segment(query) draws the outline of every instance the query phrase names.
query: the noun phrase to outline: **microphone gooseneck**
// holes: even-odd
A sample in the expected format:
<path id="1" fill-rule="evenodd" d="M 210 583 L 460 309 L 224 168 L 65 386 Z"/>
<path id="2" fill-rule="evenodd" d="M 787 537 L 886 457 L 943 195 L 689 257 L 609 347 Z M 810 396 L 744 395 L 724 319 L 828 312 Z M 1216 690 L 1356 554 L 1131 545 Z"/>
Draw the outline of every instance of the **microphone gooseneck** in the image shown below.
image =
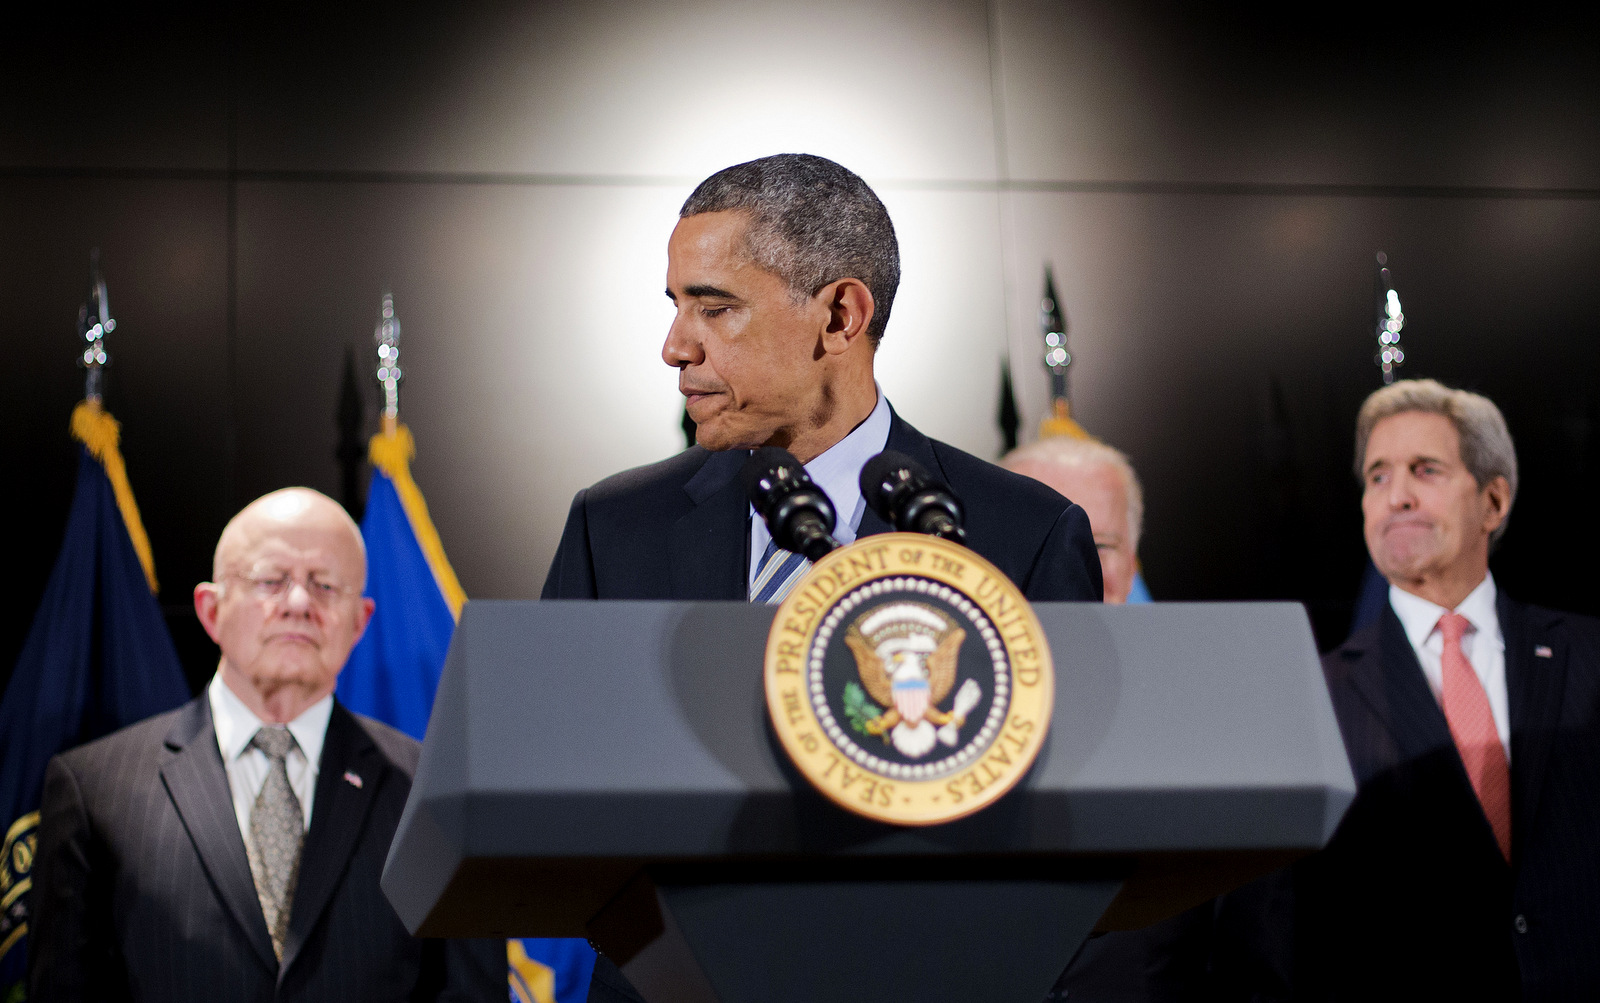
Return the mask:
<path id="1" fill-rule="evenodd" d="M 859 483 L 863 498 L 877 515 L 900 531 L 930 535 L 965 544 L 964 507 L 952 491 L 912 458 L 894 451 L 885 451 L 868 461 L 861 471 Z"/>
<path id="2" fill-rule="evenodd" d="M 841 545 L 831 534 L 836 523 L 836 510 L 825 492 L 813 482 L 800 462 L 786 450 L 779 447 L 763 447 L 753 452 L 741 471 L 741 478 L 751 505 L 763 519 L 779 548 L 803 555 L 814 562 Z"/>

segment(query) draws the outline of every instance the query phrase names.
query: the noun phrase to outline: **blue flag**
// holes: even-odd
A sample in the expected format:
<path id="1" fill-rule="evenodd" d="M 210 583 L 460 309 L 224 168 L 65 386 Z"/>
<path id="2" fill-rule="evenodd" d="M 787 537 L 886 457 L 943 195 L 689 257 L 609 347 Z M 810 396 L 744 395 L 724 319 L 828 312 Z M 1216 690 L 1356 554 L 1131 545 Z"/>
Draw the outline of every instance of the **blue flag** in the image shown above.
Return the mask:
<path id="1" fill-rule="evenodd" d="M 0 831 L 5 832 L 0 871 L 0 998 L 8 1003 L 23 998 L 32 863 L 46 763 L 52 755 L 188 701 L 190 693 L 154 592 L 153 564 L 120 456 L 117 423 L 95 403 L 86 402 L 73 411 L 72 433 L 84 446 L 62 546 L 0 706 Z"/>
<path id="2" fill-rule="evenodd" d="M 374 470 L 361 527 L 369 561 L 366 594 L 375 600 L 374 615 L 339 676 L 336 696 L 348 707 L 394 726 L 421 741 L 425 732 L 435 692 L 456 622 L 456 614 L 446 599 L 413 530 L 393 480 L 379 468 Z"/>
<path id="3" fill-rule="evenodd" d="M 340 675 L 336 691 L 340 702 L 422 740 L 453 632 L 466 597 L 446 557 L 423 498 L 409 471 L 416 450 L 410 431 L 397 422 L 371 440 L 368 453 L 374 469 L 361 527 L 369 561 L 366 594 L 375 600 L 374 615 Z M 586 940 L 574 938 L 509 940 L 508 945 L 509 1003 L 584 1003 L 596 957 Z"/>
<path id="4" fill-rule="evenodd" d="M 1352 635 L 1380 618 L 1389 601 L 1389 583 L 1377 569 L 1369 558 L 1364 570 L 1352 619 L 1350 634 Z"/>

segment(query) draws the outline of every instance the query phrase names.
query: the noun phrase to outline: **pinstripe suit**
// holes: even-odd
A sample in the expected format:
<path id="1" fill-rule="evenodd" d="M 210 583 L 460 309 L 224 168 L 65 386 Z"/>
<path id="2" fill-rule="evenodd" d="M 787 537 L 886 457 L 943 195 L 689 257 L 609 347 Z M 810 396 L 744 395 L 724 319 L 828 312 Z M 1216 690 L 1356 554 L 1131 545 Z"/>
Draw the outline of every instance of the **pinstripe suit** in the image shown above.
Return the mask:
<path id="1" fill-rule="evenodd" d="M 47 771 L 34 876 L 29 998 L 38 1001 L 114 1000 L 229 1001 L 314 1000 L 360 1001 L 429 999 L 504 1001 L 508 995 L 502 941 L 425 941 L 410 937 L 379 888 L 379 875 L 409 790 L 420 747 L 408 736 L 334 705 L 322 753 L 311 827 L 306 835 L 282 965 L 276 961 L 255 890 L 205 695 L 179 708 L 53 758 Z"/>
<path id="2" fill-rule="evenodd" d="M 1511 731 L 1512 859 L 1507 865 L 1469 784 L 1438 703 L 1430 690 L 1399 620 L 1387 606 L 1379 621 L 1324 658 L 1325 673 L 1358 786 L 1358 796 L 1326 850 L 1295 866 L 1292 887 L 1294 928 L 1291 973 L 1296 998 L 1600 999 L 1600 620 L 1513 603 L 1502 594 L 1497 609 L 1505 641 Z"/>

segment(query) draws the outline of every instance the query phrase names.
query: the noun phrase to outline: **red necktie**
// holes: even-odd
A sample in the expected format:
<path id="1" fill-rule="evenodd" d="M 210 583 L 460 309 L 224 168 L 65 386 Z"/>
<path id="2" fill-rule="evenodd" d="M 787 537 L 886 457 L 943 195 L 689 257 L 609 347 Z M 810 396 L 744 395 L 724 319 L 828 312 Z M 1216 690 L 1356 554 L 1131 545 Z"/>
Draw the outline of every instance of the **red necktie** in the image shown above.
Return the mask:
<path id="1" fill-rule="evenodd" d="M 1482 684 L 1463 651 L 1460 640 L 1472 626 L 1465 616 L 1447 612 L 1437 623 L 1443 638 L 1442 661 L 1442 705 L 1449 729 L 1469 778 L 1503 855 L 1510 861 L 1511 833 L 1511 803 L 1509 770 L 1505 751 L 1498 735 L 1487 695 Z"/>

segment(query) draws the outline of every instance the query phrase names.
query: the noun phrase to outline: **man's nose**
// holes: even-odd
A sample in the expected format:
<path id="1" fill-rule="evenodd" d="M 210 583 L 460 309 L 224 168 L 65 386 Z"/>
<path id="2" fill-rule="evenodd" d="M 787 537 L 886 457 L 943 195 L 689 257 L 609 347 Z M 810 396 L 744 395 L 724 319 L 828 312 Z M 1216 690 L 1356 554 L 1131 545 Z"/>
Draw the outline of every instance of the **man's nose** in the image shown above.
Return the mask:
<path id="1" fill-rule="evenodd" d="M 674 368 L 682 368 L 688 365 L 696 365 L 704 361 L 704 353 L 699 340 L 691 330 L 691 326 L 680 313 L 675 316 L 669 329 L 662 351 L 663 362 Z"/>
<path id="2" fill-rule="evenodd" d="M 282 605 L 285 611 L 293 615 L 307 615 L 312 607 L 311 597 L 306 584 L 294 579 L 290 584 Z"/>
<path id="3" fill-rule="evenodd" d="M 1416 497 L 1410 477 L 1404 473 L 1392 479 L 1389 486 L 1389 505 L 1391 509 L 1399 511 L 1408 511 L 1416 508 Z"/>

